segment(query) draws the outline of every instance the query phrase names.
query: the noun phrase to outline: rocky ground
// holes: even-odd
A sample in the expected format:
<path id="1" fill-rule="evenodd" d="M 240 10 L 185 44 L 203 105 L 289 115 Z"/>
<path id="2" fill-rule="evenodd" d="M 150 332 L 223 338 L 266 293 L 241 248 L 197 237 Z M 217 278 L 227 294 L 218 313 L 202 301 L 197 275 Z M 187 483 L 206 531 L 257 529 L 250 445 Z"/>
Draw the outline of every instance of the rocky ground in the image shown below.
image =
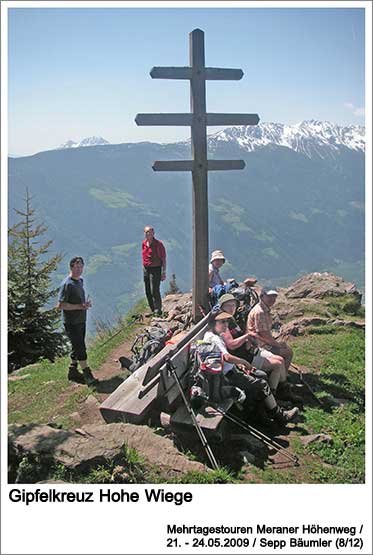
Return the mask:
<path id="1" fill-rule="evenodd" d="M 99 410 L 100 403 L 129 375 L 121 369 L 118 359 L 122 355 L 131 356 L 130 348 L 135 336 L 147 326 L 155 324 L 171 329 L 175 333 L 191 326 L 191 294 L 171 294 L 165 297 L 163 306 L 165 314 L 164 318 L 152 318 L 148 316 L 134 325 L 130 334 L 110 352 L 95 373 L 101 381 L 96 392 L 87 390 L 87 394 L 74 403 L 68 417 L 68 429 L 59 429 L 53 421 L 23 422 L 21 417 L 9 430 L 10 474 L 14 481 L 41 481 L 49 476 L 58 476 L 57 470 L 63 468 L 62 478 L 66 479 L 66 475 L 83 476 L 92 469 L 110 467 L 109 475 L 104 474 L 104 480 L 119 482 L 148 480 L 171 480 L 189 473 L 205 471 L 203 454 L 195 437 L 176 438 L 173 433 L 144 426 L 136 426 L 129 424 L 105 424 Z M 316 328 L 327 333 L 334 329 L 363 329 L 365 325 L 361 304 L 361 296 L 353 284 L 327 273 L 313 273 L 301 278 L 287 288 L 280 289 L 274 312 L 274 320 L 280 324 L 276 332 L 292 344 L 296 344 L 299 337 L 306 336 Z M 255 465 L 271 464 L 273 468 L 288 468 L 280 455 L 271 452 L 251 436 L 236 435 L 231 449 L 218 445 L 214 447 L 218 457 L 235 470 L 240 469 L 243 481 L 265 482 L 255 471 Z M 298 440 L 306 447 L 313 444 L 327 445 L 333 440 L 328 433 L 310 433 L 300 423 L 287 426 L 286 433 L 277 433 L 276 438 L 285 448 Z M 309 406 L 317 406 L 322 403 L 308 388 L 318 370 L 298 363 L 290 378 Z M 58 398 L 56 409 L 80 394 L 84 386 L 69 383 Z M 10 375 L 9 380 L 21 389 L 33 371 L 32 366 Z M 137 453 L 140 459 L 135 466 L 143 469 L 143 477 L 130 470 L 129 449 Z M 334 397 L 334 406 L 343 406 L 349 399 Z M 312 455 L 304 452 L 304 460 L 313 464 Z M 305 467 L 298 470 L 301 477 Z M 227 457 L 227 450 L 233 455 Z"/>

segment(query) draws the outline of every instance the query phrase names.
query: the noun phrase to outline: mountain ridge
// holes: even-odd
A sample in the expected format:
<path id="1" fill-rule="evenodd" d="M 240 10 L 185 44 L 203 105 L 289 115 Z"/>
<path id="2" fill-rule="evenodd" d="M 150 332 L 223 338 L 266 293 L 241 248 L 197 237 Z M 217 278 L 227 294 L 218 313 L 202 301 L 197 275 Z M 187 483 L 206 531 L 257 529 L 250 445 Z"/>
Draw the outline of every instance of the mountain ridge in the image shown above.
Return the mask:
<path id="1" fill-rule="evenodd" d="M 21 209 L 26 185 L 34 199 L 34 207 L 46 225 L 55 250 L 66 255 L 56 278 L 63 279 L 68 259 L 78 254 L 83 255 L 86 261 L 86 275 L 91 295 L 95 300 L 94 317 L 108 318 L 129 308 L 143 293 L 140 245 L 145 225 L 154 224 L 157 236 L 165 242 L 169 258 L 169 275 L 176 273 L 178 285 L 184 291 L 191 288 L 191 242 L 192 198 L 191 175 L 186 172 L 153 172 L 152 164 L 155 160 L 190 159 L 190 144 L 183 142 L 163 144 L 146 141 L 139 143 L 127 143 L 45 151 L 32 156 L 9 159 L 9 225 L 16 223 L 13 208 Z M 219 159 L 244 159 L 246 170 L 238 172 L 211 172 L 209 176 L 209 210 L 210 250 L 222 249 L 228 259 L 222 271 L 225 278 L 234 277 L 240 279 L 250 275 L 280 284 L 303 273 L 351 267 L 350 279 L 354 280 L 364 258 L 364 175 L 365 161 L 364 150 L 336 142 L 337 128 L 329 141 L 318 141 L 317 126 L 312 124 L 316 147 L 305 152 L 299 140 L 297 150 L 282 145 L 282 127 L 272 141 L 249 149 L 239 143 L 236 137 L 213 134 L 208 157 Z M 240 128 L 238 138 L 253 131 Z"/>
<path id="2" fill-rule="evenodd" d="M 263 122 L 255 126 L 231 126 L 208 135 L 207 140 L 210 151 L 214 152 L 220 142 L 234 142 L 242 149 L 249 152 L 268 146 L 280 146 L 303 154 L 310 158 L 314 156 L 321 158 L 329 157 L 333 158 L 340 148 L 346 148 L 357 151 L 365 152 L 365 126 L 350 124 L 345 125 L 329 122 L 331 121 L 309 120 L 303 120 L 294 124 L 287 124 L 275 122 Z M 118 143 L 112 143 L 99 136 L 84 137 L 78 142 L 71 139 L 56 147 L 37 152 L 29 156 L 52 150 L 66 150 L 75 148 L 129 144 L 140 144 L 147 143 L 165 146 L 172 145 L 190 145 L 190 139 L 180 141 L 164 142 L 143 140 L 135 142 L 125 141 Z M 14 158 L 19 156 L 8 156 Z"/>
<path id="3" fill-rule="evenodd" d="M 77 148 L 95 146 L 104 145 L 108 145 L 111 143 L 102 137 L 96 136 L 89 136 L 91 137 L 86 137 L 77 142 L 70 139 L 64 143 L 52 150 L 66 149 L 73 148 Z"/>

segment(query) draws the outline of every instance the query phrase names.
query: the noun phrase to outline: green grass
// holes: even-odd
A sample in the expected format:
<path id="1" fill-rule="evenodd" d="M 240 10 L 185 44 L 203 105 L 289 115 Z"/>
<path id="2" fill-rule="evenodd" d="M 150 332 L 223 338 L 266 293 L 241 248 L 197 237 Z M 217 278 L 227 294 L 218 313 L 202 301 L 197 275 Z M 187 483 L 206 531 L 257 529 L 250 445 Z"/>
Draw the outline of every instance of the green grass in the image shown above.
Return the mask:
<path id="1" fill-rule="evenodd" d="M 363 330 L 348 328 L 339 328 L 324 325 L 308 328 L 307 333 L 294 339 L 292 346 L 294 353 L 294 363 L 309 368 L 309 373 L 304 373 L 304 378 L 322 402 L 323 407 L 307 401 L 302 412 L 302 420 L 298 426 L 298 433 L 304 435 L 318 433 L 329 434 L 332 439 L 330 444 L 315 442 L 305 447 L 300 440 L 300 436 L 291 436 L 289 449 L 300 457 L 301 466 L 297 468 L 276 469 L 269 464 L 263 469 L 251 465 L 235 471 L 225 468 L 208 472 L 192 472 L 178 478 L 168 478 L 147 467 L 137 451 L 125 448 L 121 461 L 111 462 L 97 467 L 84 474 L 73 473 L 61 467 L 52 468 L 50 477 L 72 482 L 97 483 L 159 483 L 165 481 L 172 483 L 240 483 L 244 482 L 287 483 L 363 483 L 365 478 L 365 448 L 364 444 L 365 434 L 365 339 Z M 9 423 L 43 423 L 52 422 L 66 427 L 70 426 L 70 414 L 76 411 L 77 405 L 94 392 L 87 387 L 72 388 L 66 378 L 68 359 L 63 357 L 52 364 L 46 360 L 25 368 L 17 374 L 30 376 L 22 380 L 9 382 Z M 122 322 L 122 331 L 114 337 L 115 330 L 102 335 L 91 344 L 89 350 L 89 360 L 93 369 L 97 368 L 104 362 L 111 350 L 132 335 L 136 328 L 131 319 L 132 314 L 146 310 L 143 300 Z M 25 459 L 20 468 L 23 474 L 39 472 L 38 462 Z M 331 298 L 327 305 L 339 310 L 345 305 L 343 299 Z M 249 470 L 249 475 L 245 476 L 245 468 Z"/>
<path id="2" fill-rule="evenodd" d="M 365 315 L 365 311 L 364 306 L 361 305 L 358 299 L 346 294 L 338 297 L 332 296 L 328 296 L 316 303 L 312 302 L 308 299 L 301 299 L 297 307 L 304 317 L 321 317 L 331 319 L 339 319 L 355 321 L 364 319 Z M 288 322 L 294 319 L 294 315 L 291 313 L 282 321 Z M 336 328 L 331 325 L 332 330 Z"/>
<path id="3" fill-rule="evenodd" d="M 154 479 L 152 469 L 149 469 L 143 459 L 134 448 L 128 448 L 125 444 L 121 453 L 115 460 L 108 461 L 103 464 L 94 465 L 85 469 L 70 469 L 62 464 L 57 464 L 51 459 L 49 460 L 44 457 L 42 461 L 38 456 L 29 455 L 22 458 L 16 470 L 16 476 L 19 483 L 34 483 L 40 480 L 58 480 L 70 483 L 106 484 L 111 483 L 148 483 L 157 480 Z"/>
<path id="4" fill-rule="evenodd" d="M 54 363 L 44 360 L 39 363 L 24 368 L 16 373 L 20 376 L 30 374 L 27 378 L 18 381 L 8 381 L 8 424 L 19 423 L 46 423 L 53 422 L 67 427 L 70 423 L 68 415 L 75 411 L 77 404 L 85 400 L 89 395 L 94 394 L 93 390 L 86 386 L 80 386 L 77 390 L 67 391 L 70 385 L 67 379 L 68 357 L 58 358 Z M 143 311 L 145 306 L 145 301 L 140 301 L 129 313 L 120 325 L 122 331 L 113 338 L 114 333 L 119 330 L 115 329 L 94 341 L 89 345 L 88 354 L 90 367 L 94 370 L 105 361 L 112 349 L 121 344 L 134 330 L 136 325 L 132 321 L 132 315 Z"/>
<path id="5" fill-rule="evenodd" d="M 206 472 L 191 471 L 178 478 L 167 480 L 167 483 L 197 484 L 217 484 L 238 483 L 238 481 L 228 469 L 224 468 L 221 468 L 217 470 L 213 470 Z"/>
<path id="6" fill-rule="evenodd" d="M 308 335 L 300 337 L 292 344 L 294 352 L 294 362 L 312 369 L 314 373 L 305 375 L 305 379 L 312 387 L 318 397 L 323 400 L 324 406 L 305 406 L 303 413 L 304 421 L 300 425 L 308 434 L 323 433 L 332 437 L 331 445 L 317 441 L 304 448 L 298 438 L 292 441 L 292 448 L 300 457 L 302 467 L 298 470 L 294 469 L 279 472 L 269 467 L 264 470 L 254 469 L 254 474 L 264 481 L 270 483 L 363 483 L 365 478 L 365 424 L 364 401 L 365 366 L 364 355 L 364 332 L 360 330 L 342 330 L 329 335 Z M 344 404 L 340 405 L 338 399 L 343 399 Z"/>

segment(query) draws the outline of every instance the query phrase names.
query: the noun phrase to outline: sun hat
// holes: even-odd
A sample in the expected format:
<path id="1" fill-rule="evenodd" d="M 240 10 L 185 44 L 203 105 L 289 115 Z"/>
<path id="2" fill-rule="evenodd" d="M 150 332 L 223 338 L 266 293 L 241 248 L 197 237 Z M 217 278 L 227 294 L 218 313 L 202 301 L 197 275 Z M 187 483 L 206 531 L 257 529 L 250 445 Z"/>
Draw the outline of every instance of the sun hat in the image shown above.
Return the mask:
<path id="1" fill-rule="evenodd" d="M 278 296 L 279 293 L 278 292 L 275 288 L 269 287 L 263 287 L 261 290 L 260 294 L 261 296 L 265 295 L 270 296 L 268 295 L 273 295 Z"/>
<path id="2" fill-rule="evenodd" d="M 231 319 L 232 317 L 232 315 L 226 312 L 222 311 L 222 312 L 217 313 L 214 318 L 215 321 L 226 320 Z"/>
<path id="3" fill-rule="evenodd" d="M 240 304 L 239 303 L 239 301 L 235 298 L 233 294 L 227 293 L 225 294 L 223 294 L 218 300 L 219 307 L 221 308 L 224 303 L 231 301 L 235 301 L 236 305 Z"/>
<path id="4" fill-rule="evenodd" d="M 225 263 L 225 257 L 222 251 L 220 250 L 216 250 L 212 252 L 210 262 L 212 262 L 215 260 L 223 260 Z"/>

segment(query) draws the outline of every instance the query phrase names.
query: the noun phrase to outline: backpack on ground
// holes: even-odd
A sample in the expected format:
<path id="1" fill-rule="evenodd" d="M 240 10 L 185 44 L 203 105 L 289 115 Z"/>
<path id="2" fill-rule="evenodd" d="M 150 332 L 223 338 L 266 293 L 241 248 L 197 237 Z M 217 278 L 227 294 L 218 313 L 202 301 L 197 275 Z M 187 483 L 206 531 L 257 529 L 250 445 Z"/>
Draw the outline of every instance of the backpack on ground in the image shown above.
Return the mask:
<path id="1" fill-rule="evenodd" d="M 153 326 L 146 329 L 142 334 L 137 336 L 131 348 L 133 355 L 132 360 L 128 359 L 125 357 L 120 357 L 121 364 L 127 368 L 132 373 L 146 363 L 149 359 L 157 354 L 165 347 L 166 343 L 170 338 L 172 334 L 170 330 L 162 328 L 161 326 Z"/>

